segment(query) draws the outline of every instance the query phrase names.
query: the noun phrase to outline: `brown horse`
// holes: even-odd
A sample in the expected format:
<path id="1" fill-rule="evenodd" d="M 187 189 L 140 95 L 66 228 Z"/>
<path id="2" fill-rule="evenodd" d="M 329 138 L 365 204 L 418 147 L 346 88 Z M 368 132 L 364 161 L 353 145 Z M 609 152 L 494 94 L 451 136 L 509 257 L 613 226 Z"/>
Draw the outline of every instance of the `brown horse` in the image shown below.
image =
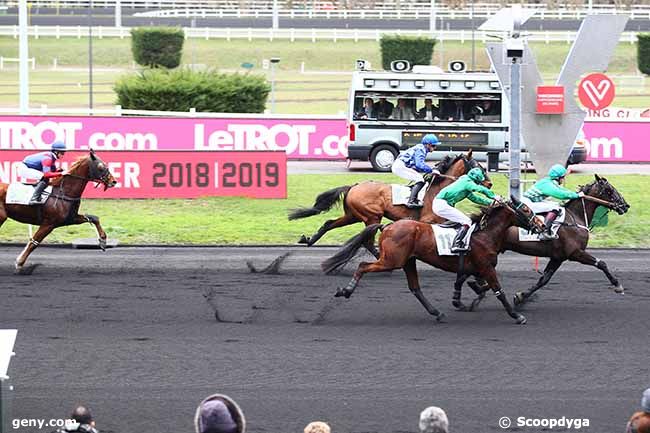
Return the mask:
<path id="1" fill-rule="evenodd" d="M 97 182 L 103 184 L 105 189 L 115 186 L 116 182 L 105 163 L 91 151 L 89 155 L 78 159 L 63 176 L 50 181 L 53 188 L 51 194 L 43 205 L 32 206 L 12 204 L 6 204 L 8 184 L 0 183 L 0 226 L 9 218 L 22 223 L 40 226 L 17 259 L 15 265 L 17 273 L 26 274 L 31 273 L 35 267 L 23 267 L 30 253 L 56 228 L 71 225 L 76 225 L 88 222 L 94 225 L 99 237 L 99 245 L 104 251 L 106 246 L 106 234 L 100 224 L 99 218 L 93 215 L 78 215 L 82 194 L 88 182 Z"/>
<path id="2" fill-rule="evenodd" d="M 393 221 L 404 219 L 412 219 L 430 223 L 440 223 L 445 221 L 433 213 L 432 206 L 432 201 L 440 190 L 451 183 L 458 177 L 466 173 L 473 168 L 478 167 L 482 169 L 485 176 L 484 186 L 491 188 L 492 183 L 483 167 L 473 158 L 471 149 L 466 156 L 462 154 L 454 158 L 448 156 L 437 164 L 437 169 L 445 176 L 437 176 L 430 182 L 424 195 L 422 208 L 410 209 L 405 206 L 392 204 L 392 188 L 390 184 L 372 181 L 368 181 L 353 185 L 342 186 L 323 192 L 316 199 L 312 208 L 300 208 L 290 211 L 289 220 L 299 219 L 319 214 L 328 211 L 339 202 L 343 203 L 344 215 L 336 219 L 326 221 L 315 234 L 308 238 L 304 234 L 298 242 L 311 246 L 316 242 L 327 232 L 335 228 L 342 227 L 362 221 L 367 226 L 380 223 L 384 216 Z M 371 239 L 368 245 L 372 245 Z"/>
<path id="3" fill-rule="evenodd" d="M 525 204 L 511 197 L 511 202 L 497 204 L 487 208 L 483 208 L 480 214 L 473 217 L 473 221 L 479 224 L 477 231 L 472 235 L 470 243 L 471 250 L 464 256 L 440 256 L 437 251 L 436 239 L 431 224 L 410 220 L 401 220 L 385 226 L 375 224 L 367 227 L 359 234 L 349 240 L 338 253 L 323 262 L 322 269 L 328 274 L 347 264 L 369 237 L 373 237 L 378 230 L 383 230 L 379 240 L 380 250 L 380 258 L 373 263 L 363 262 L 359 265 L 351 280 L 345 288 L 339 288 L 334 296 L 350 297 L 364 274 L 370 272 L 382 272 L 402 268 L 405 272 L 410 290 L 429 313 L 440 321 L 443 316 L 423 295 L 418 280 L 416 265 L 417 259 L 443 270 L 456 273 L 460 277 L 467 274 L 476 276 L 485 280 L 503 305 L 508 314 L 520 324 L 527 322 L 524 316 L 514 311 L 501 287 L 496 274 L 497 256 L 503 245 L 506 231 L 513 226 L 519 226 L 540 233 L 543 229 L 542 224 Z"/>
<path id="4" fill-rule="evenodd" d="M 623 197 L 606 179 L 595 174 L 595 181 L 580 188 L 587 198 L 570 200 L 565 204 L 566 217 L 558 231 L 558 239 L 540 242 L 525 242 L 519 241 L 517 228 L 511 228 L 507 231 L 503 249 L 538 257 L 549 257 L 550 260 L 544 270 L 543 274 L 535 285 L 525 292 L 518 292 L 513 298 L 516 305 L 525 303 L 536 291 L 547 284 L 563 262 L 569 260 L 598 268 L 605 274 L 612 285 L 615 292 L 623 293 L 624 289 L 617 278 L 610 272 L 606 263 L 586 252 L 590 232 L 589 227 L 592 221 L 596 208 L 601 204 L 621 215 L 627 212 L 630 207 Z M 488 290 L 485 285 L 481 286 L 473 281 L 469 286 L 480 295 L 474 302 L 476 306 L 482 298 L 481 293 Z M 593 201 L 589 201 L 589 197 L 594 197 L 605 202 L 600 204 Z"/>

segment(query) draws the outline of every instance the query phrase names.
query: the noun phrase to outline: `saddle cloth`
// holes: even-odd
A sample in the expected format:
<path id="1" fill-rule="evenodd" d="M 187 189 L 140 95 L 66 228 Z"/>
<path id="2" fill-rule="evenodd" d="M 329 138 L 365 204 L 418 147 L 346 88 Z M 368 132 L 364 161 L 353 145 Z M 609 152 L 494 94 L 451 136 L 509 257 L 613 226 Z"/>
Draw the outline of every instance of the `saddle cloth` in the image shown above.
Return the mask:
<path id="1" fill-rule="evenodd" d="M 28 185 L 20 183 L 11 183 L 8 188 L 6 198 L 6 204 L 11 204 L 28 205 L 30 200 L 33 195 L 35 189 L 33 185 Z M 45 190 L 41 197 L 40 204 L 43 204 L 47 199 L 52 190 L 52 186 L 48 186 Z"/>
<path id="2" fill-rule="evenodd" d="M 411 192 L 411 188 L 407 186 L 398 184 L 391 184 L 392 192 L 392 205 L 404 205 L 408 202 Z M 421 202 L 426 192 L 426 184 L 418 194 L 418 198 Z"/>
<path id="3" fill-rule="evenodd" d="M 436 242 L 438 255 L 443 256 L 456 256 L 460 254 L 456 253 L 452 253 L 451 250 L 452 245 L 457 233 L 457 229 L 448 227 L 442 227 L 437 224 L 432 224 L 433 229 Z M 463 241 L 468 244 L 472 234 L 476 228 L 476 224 L 472 224 Z"/>
<path id="4" fill-rule="evenodd" d="M 526 230 L 522 228 L 518 228 L 519 234 L 519 241 L 531 242 L 540 241 L 538 235 Z M 554 221 L 550 232 L 555 236 L 565 219 L 566 215 L 564 208 L 561 208 L 558 216 Z M 543 214 L 538 214 L 538 218 L 544 219 Z"/>

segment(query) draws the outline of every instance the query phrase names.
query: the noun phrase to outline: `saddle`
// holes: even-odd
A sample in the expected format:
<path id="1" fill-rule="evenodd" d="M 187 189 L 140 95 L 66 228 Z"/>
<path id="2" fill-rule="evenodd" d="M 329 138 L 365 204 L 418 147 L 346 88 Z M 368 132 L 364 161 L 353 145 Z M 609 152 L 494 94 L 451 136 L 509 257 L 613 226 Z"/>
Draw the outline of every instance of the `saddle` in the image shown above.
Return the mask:
<path id="1" fill-rule="evenodd" d="M 34 192 L 34 184 L 12 183 L 8 186 L 5 203 L 10 204 L 29 205 L 30 200 Z M 46 202 L 52 190 L 52 186 L 48 186 L 41 196 L 41 200 L 39 204 L 42 204 Z"/>
<path id="2" fill-rule="evenodd" d="M 448 221 L 442 224 L 432 224 L 437 248 L 438 255 L 443 256 L 457 256 L 460 254 L 451 251 L 454 241 L 458 233 L 458 229 L 462 225 L 454 222 Z M 478 225 L 472 223 L 464 238 L 465 245 L 468 245 L 472 235 Z"/>

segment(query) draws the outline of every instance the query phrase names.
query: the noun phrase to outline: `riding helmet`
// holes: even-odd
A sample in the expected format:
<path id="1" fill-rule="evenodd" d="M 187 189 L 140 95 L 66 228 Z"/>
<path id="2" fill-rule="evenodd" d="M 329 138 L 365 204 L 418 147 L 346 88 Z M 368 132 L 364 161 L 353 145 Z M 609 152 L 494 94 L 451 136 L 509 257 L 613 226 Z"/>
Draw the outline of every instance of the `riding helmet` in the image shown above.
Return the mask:
<path id="1" fill-rule="evenodd" d="M 563 177 L 566 176 L 567 172 L 566 168 L 563 166 L 559 164 L 554 164 L 550 169 L 548 173 L 548 176 L 552 179 L 558 179 Z"/>
<path id="2" fill-rule="evenodd" d="M 471 169 L 467 174 L 468 177 L 477 183 L 482 182 L 486 179 L 481 169 L 477 167 Z"/>
<path id="3" fill-rule="evenodd" d="M 425 145 L 431 145 L 436 146 L 441 143 L 435 134 L 426 134 L 422 139 L 421 143 Z"/>
<path id="4" fill-rule="evenodd" d="M 58 140 L 54 142 L 53 142 L 51 146 L 51 151 L 64 152 L 67 150 L 65 143 L 62 141 Z"/>

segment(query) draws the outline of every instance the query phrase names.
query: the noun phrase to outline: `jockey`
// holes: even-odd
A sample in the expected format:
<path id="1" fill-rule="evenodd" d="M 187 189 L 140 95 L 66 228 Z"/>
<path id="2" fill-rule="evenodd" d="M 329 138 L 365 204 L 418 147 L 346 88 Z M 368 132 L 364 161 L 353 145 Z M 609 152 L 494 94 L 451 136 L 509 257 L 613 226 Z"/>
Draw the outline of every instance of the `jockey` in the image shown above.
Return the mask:
<path id="1" fill-rule="evenodd" d="M 19 168 L 19 176 L 23 178 L 40 179 L 35 187 L 34 193 L 29 203 L 31 205 L 40 203 L 42 193 L 49 184 L 49 179 L 62 176 L 62 169 L 56 167 L 56 161 L 62 157 L 66 150 L 65 144 L 61 141 L 55 141 L 51 146 L 51 150 L 30 155 L 25 158 Z"/>
<path id="2" fill-rule="evenodd" d="M 560 211 L 560 204 L 556 202 L 544 200 L 548 197 L 552 197 L 561 200 L 566 200 L 584 197 L 584 192 L 575 192 L 561 186 L 561 184 L 567 173 L 566 169 L 563 165 L 557 164 L 551 167 L 547 176 L 537 182 L 523 194 L 522 201 L 536 214 L 547 212 L 545 219 L 545 231 L 538 236 L 542 240 L 547 240 L 556 239 L 558 235 L 552 236 L 551 231 L 553 222 L 557 217 Z"/>
<path id="3" fill-rule="evenodd" d="M 493 191 L 480 184 L 485 180 L 485 176 L 480 168 L 477 167 L 470 170 L 467 174 L 460 177 L 456 181 L 442 189 L 433 200 L 433 212 L 439 216 L 462 225 L 454 241 L 450 251 L 455 253 L 468 251 L 468 248 L 463 241 L 472 223 L 471 219 L 462 212 L 454 207 L 456 204 L 466 198 L 480 205 L 488 205 L 492 204 L 493 200 L 501 200 L 501 196 L 496 195 Z M 489 200 L 482 196 L 474 193 L 478 192 L 489 198 Z"/>
<path id="4" fill-rule="evenodd" d="M 440 142 L 435 134 L 427 134 L 422 139 L 420 143 L 412 147 L 400 155 L 392 164 L 391 171 L 398 176 L 415 183 L 411 188 L 411 192 L 410 197 L 406 205 L 409 209 L 423 206 L 418 200 L 418 194 L 424 185 L 425 181 L 422 173 L 436 175 L 441 173 L 437 170 L 432 168 L 425 163 L 427 153 L 433 151 Z"/>

